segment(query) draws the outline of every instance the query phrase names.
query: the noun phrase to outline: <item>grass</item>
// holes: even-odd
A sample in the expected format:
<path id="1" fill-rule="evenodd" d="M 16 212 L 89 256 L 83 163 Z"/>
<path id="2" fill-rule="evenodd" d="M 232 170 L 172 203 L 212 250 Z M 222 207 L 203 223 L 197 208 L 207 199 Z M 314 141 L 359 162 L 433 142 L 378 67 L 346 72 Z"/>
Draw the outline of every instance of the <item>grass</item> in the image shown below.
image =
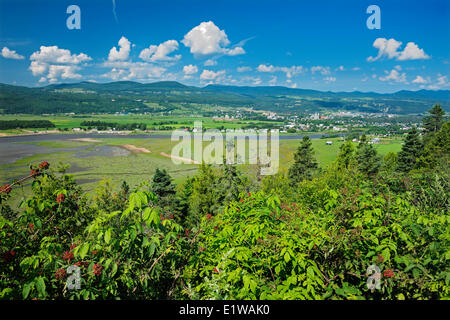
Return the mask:
<path id="1" fill-rule="evenodd" d="M 0 115 L 0 120 L 15 120 L 19 118 L 22 120 L 49 120 L 55 124 L 56 129 L 73 128 L 79 128 L 81 123 L 85 121 L 97 121 L 110 122 L 122 124 L 139 123 L 143 123 L 147 124 L 148 128 L 159 127 L 159 123 L 163 122 L 162 126 L 168 126 L 178 128 L 193 127 L 195 121 L 201 121 L 204 128 L 221 128 L 222 126 L 226 129 L 237 129 L 250 124 L 272 124 L 281 125 L 282 122 L 263 121 L 243 120 L 215 120 L 210 117 L 197 116 L 195 115 L 186 116 L 188 112 L 184 115 L 161 116 L 157 115 L 79 115 L 75 116 L 55 115 L 50 115 L 46 116 L 42 115 Z M 46 128 L 39 129 L 19 130 L 0 130 L 1 133 L 12 134 L 17 134 L 26 133 L 29 131 L 35 131 L 45 130 Z M 174 125 L 167 122 L 176 122 Z M 54 131 L 54 128 L 49 129 Z"/>

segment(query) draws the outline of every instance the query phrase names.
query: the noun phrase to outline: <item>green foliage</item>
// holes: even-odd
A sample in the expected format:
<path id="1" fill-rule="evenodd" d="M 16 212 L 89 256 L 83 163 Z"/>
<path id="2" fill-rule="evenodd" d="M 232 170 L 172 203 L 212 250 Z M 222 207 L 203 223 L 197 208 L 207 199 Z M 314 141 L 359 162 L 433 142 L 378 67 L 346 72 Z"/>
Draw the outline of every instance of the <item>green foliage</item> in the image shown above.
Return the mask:
<path id="1" fill-rule="evenodd" d="M 358 169 L 363 173 L 371 177 L 375 176 L 379 170 L 381 165 L 381 160 L 373 146 L 367 142 L 365 135 L 363 135 L 359 144 L 356 151 L 356 157 L 358 165 Z"/>
<path id="2" fill-rule="evenodd" d="M 429 116 L 424 117 L 423 121 L 424 131 L 424 140 L 426 141 L 431 138 L 434 134 L 440 130 L 445 121 L 445 112 L 439 104 L 435 104 L 429 111 L 428 110 Z"/>
<path id="3" fill-rule="evenodd" d="M 417 130 L 413 129 L 408 135 L 399 155 L 392 153 L 386 155 L 381 166 L 375 150 L 363 137 L 356 151 L 350 140 L 343 144 L 336 160 L 319 173 L 307 176 L 316 167 L 309 141 L 305 138 L 297 152 L 296 178 L 302 176 L 292 185 L 293 170 L 266 177 L 259 184 L 253 183 L 234 166 L 213 166 L 202 164 L 198 173 L 177 189 L 166 170 L 157 170 L 150 184 L 145 183 L 131 189 L 125 181 L 119 189 L 107 181 L 102 181 L 92 194 L 85 193 L 64 168 L 50 169 L 46 160 L 19 181 L 0 187 L 0 299 L 339 299 L 448 299 L 450 295 L 450 272 L 448 267 L 450 258 L 449 171 L 448 167 L 450 123 L 446 122 L 430 139 L 423 150 Z M 11 194 L 19 191 L 17 185 L 31 179 L 31 195 L 24 196 L 19 209 L 10 204 Z M 368 269 L 373 264 L 381 269 L 379 289 L 371 290 L 367 287 Z M 68 285 L 74 266 L 80 273 L 80 289 L 71 289 Z"/>
<path id="4" fill-rule="evenodd" d="M 411 170 L 416 168 L 416 161 L 421 155 L 423 151 L 423 144 L 420 137 L 419 133 L 414 126 L 408 133 L 406 137 L 405 141 L 400 152 L 398 156 L 397 170 L 401 172 L 408 172 Z"/>
<path id="5" fill-rule="evenodd" d="M 294 185 L 304 179 L 311 179 L 314 172 L 318 169 L 318 165 L 317 161 L 314 156 L 314 152 L 312 146 L 309 136 L 304 136 L 300 145 L 294 155 L 294 164 L 289 168 L 288 175 L 291 182 Z"/>
<path id="6" fill-rule="evenodd" d="M 14 129 L 19 128 L 54 128 L 55 124 L 48 120 L 0 120 L 0 130 Z"/>
<path id="7" fill-rule="evenodd" d="M 347 169 L 351 167 L 355 164 L 356 159 L 355 158 L 355 149 L 351 141 L 347 140 L 344 144 L 341 145 L 336 161 L 338 168 L 343 169 Z"/>

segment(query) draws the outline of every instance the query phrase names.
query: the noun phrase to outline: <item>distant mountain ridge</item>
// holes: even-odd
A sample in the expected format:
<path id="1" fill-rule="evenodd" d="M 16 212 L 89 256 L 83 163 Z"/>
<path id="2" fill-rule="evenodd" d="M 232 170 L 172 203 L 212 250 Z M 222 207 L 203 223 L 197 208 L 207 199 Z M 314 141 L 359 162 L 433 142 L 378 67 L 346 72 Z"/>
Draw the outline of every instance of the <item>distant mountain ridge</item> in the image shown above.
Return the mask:
<path id="1" fill-rule="evenodd" d="M 29 87 L 0 84 L 0 113 L 31 113 L 35 114 L 50 113 L 62 113 L 73 112 L 77 113 L 150 112 L 157 112 L 177 109 L 182 104 L 208 105 L 234 107 L 249 107 L 261 110 L 268 110 L 276 112 L 314 112 L 326 110 L 342 110 L 368 112 L 383 112 L 404 114 L 413 113 L 424 113 L 436 103 L 441 104 L 444 109 L 450 110 L 450 90 L 421 90 L 415 91 L 403 90 L 392 93 L 360 92 L 361 91 L 343 92 L 322 91 L 310 89 L 291 88 L 280 86 L 236 86 L 212 84 L 204 87 L 188 86 L 175 81 L 164 81 L 149 83 L 142 83 L 131 81 L 122 81 L 102 83 L 84 81 L 77 83 L 53 84 L 42 87 Z M 149 102 L 161 106 L 152 109 Z"/>
<path id="2" fill-rule="evenodd" d="M 418 90 L 402 90 L 392 93 L 365 92 L 357 91 L 344 91 L 338 92 L 314 90 L 314 89 L 291 88 L 283 86 L 238 86 L 211 84 L 204 87 L 188 86 L 176 81 L 162 81 L 150 83 L 143 83 L 131 81 L 120 81 L 105 83 L 100 83 L 84 81 L 83 82 L 66 84 L 56 84 L 45 86 L 40 88 L 56 89 L 61 88 L 87 88 L 100 90 L 103 88 L 121 90 L 128 90 L 132 89 L 137 90 L 153 89 L 170 90 L 200 90 L 230 92 L 248 94 L 287 94 L 322 95 L 343 96 L 368 97 L 393 97 L 412 98 L 441 99 L 445 101 L 450 101 L 450 90 L 428 90 L 424 89 Z"/>

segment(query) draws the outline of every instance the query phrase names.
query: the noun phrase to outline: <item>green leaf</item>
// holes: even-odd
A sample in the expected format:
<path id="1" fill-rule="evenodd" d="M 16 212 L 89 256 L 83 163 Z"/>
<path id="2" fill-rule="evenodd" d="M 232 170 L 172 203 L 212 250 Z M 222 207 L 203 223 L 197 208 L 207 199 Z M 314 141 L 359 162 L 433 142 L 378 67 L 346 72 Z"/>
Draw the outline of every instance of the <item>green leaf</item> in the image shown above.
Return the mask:
<path id="1" fill-rule="evenodd" d="M 284 255 L 284 258 L 285 262 L 289 262 L 290 260 L 290 256 L 288 252 L 287 251 Z"/>
<path id="2" fill-rule="evenodd" d="M 148 220 L 152 211 L 151 208 L 147 207 L 147 209 L 146 207 L 143 213 L 143 220 L 146 221 Z"/>
<path id="3" fill-rule="evenodd" d="M 79 251 L 79 256 L 83 259 L 85 257 L 89 250 L 89 245 L 90 247 L 89 243 L 84 243 L 81 247 Z"/>
<path id="4" fill-rule="evenodd" d="M 105 232 L 104 239 L 107 244 L 109 244 L 109 243 L 111 239 L 111 229 L 109 229 Z"/>
<path id="5" fill-rule="evenodd" d="M 35 282 L 38 293 L 42 296 L 45 297 L 46 293 L 46 286 L 43 278 L 41 277 L 39 277 L 35 279 Z"/>
<path id="6" fill-rule="evenodd" d="M 26 298 L 30 295 L 29 294 L 34 286 L 34 282 L 30 282 L 26 284 L 25 284 L 22 291 L 23 299 L 28 299 Z"/>

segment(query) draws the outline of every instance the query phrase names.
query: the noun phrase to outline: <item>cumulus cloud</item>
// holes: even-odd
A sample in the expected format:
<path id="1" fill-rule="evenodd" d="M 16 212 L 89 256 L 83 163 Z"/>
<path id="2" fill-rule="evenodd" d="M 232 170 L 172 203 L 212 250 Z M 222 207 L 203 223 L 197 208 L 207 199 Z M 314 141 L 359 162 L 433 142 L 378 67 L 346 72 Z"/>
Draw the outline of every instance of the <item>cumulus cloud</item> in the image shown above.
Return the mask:
<path id="1" fill-rule="evenodd" d="M 257 71 L 262 72 L 275 72 L 276 70 L 276 68 L 272 65 L 266 65 L 261 64 L 257 67 Z"/>
<path id="2" fill-rule="evenodd" d="M 379 80 L 384 81 L 392 81 L 406 83 L 406 75 L 407 74 L 398 72 L 396 69 L 392 69 L 390 72 L 386 71 L 385 70 L 386 76 L 382 77 L 379 77 Z"/>
<path id="3" fill-rule="evenodd" d="M 329 75 L 330 73 L 330 67 L 318 66 L 314 66 L 310 68 L 312 74 L 317 73 L 315 72 L 320 72 L 320 74 L 325 75 Z"/>
<path id="4" fill-rule="evenodd" d="M 282 67 L 270 65 L 261 64 L 257 67 L 257 71 L 262 72 L 274 73 L 275 72 L 283 72 L 285 73 L 287 78 L 291 78 L 295 75 L 303 72 L 306 70 L 301 66 Z"/>
<path id="5" fill-rule="evenodd" d="M 400 46 L 401 48 L 402 42 L 398 41 L 392 38 L 390 39 L 382 38 L 378 38 L 374 41 L 373 46 L 374 48 L 378 49 L 378 53 L 376 57 L 369 56 L 366 61 L 372 62 L 380 59 L 384 57 L 388 59 L 394 59 L 401 61 L 408 60 L 427 59 L 431 58 L 424 52 L 424 50 L 419 48 L 418 45 L 412 42 L 408 42 L 406 46 L 403 51 L 399 51 Z"/>
<path id="6" fill-rule="evenodd" d="M 5 58 L 10 59 L 21 60 L 25 58 L 25 57 L 17 53 L 17 52 L 6 47 L 3 47 L 2 51 L 1 52 L 1 56 Z"/>
<path id="7" fill-rule="evenodd" d="M 167 69 L 159 66 L 144 62 L 138 62 L 125 61 L 121 62 L 105 62 L 103 65 L 106 67 L 112 67 L 111 71 L 102 75 L 102 77 L 111 79 L 115 81 L 121 80 L 122 81 L 130 81 L 128 80 L 143 81 L 156 80 L 161 78 L 164 74 Z"/>
<path id="8" fill-rule="evenodd" d="M 207 22 L 203 22 L 199 25 L 195 27 L 186 34 L 181 42 L 187 47 L 190 48 L 190 52 L 196 56 L 216 54 L 223 54 L 232 56 L 237 55 L 244 54 L 245 50 L 240 46 L 236 46 L 232 49 L 226 48 L 230 43 L 224 30 L 220 30 L 211 20 Z"/>
<path id="9" fill-rule="evenodd" d="M 335 82 L 336 80 L 336 78 L 334 77 L 326 77 L 325 76 L 324 81 L 329 82 Z"/>
<path id="10" fill-rule="evenodd" d="M 422 77 L 423 76 L 417 75 L 415 79 L 411 82 L 417 84 L 426 84 L 427 82 L 427 80 Z"/>
<path id="11" fill-rule="evenodd" d="M 204 62 L 204 66 L 213 66 L 217 65 L 217 61 L 212 59 L 209 59 Z"/>
<path id="12" fill-rule="evenodd" d="M 224 75 L 225 74 L 225 70 L 218 71 L 216 72 L 209 70 L 204 69 L 200 76 L 201 81 L 202 80 L 215 80 Z"/>
<path id="13" fill-rule="evenodd" d="M 183 67 L 183 70 L 184 74 L 189 75 L 190 75 L 194 74 L 198 72 L 198 67 L 194 65 L 190 64 L 191 65 L 187 65 Z"/>
<path id="14" fill-rule="evenodd" d="M 119 50 L 115 47 L 112 48 L 109 53 L 108 60 L 111 61 L 124 61 L 128 59 L 129 57 L 131 47 L 131 43 L 128 39 L 123 36 L 122 36 L 118 43 L 119 49 Z"/>
<path id="15" fill-rule="evenodd" d="M 41 46 L 39 51 L 34 52 L 30 57 L 31 63 L 29 68 L 34 76 L 42 76 L 39 81 L 42 82 L 49 81 L 50 83 L 54 83 L 61 79 L 81 79 L 82 76 L 76 72 L 81 69 L 80 64 L 92 60 L 90 57 L 83 53 L 78 54 L 72 54 L 70 50 L 58 48 L 57 46 Z"/>
<path id="16" fill-rule="evenodd" d="M 420 49 L 416 44 L 412 42 L 408 42 L 406 46 L 402 52 L 400 54 L 397 59 L 401 61 L 406 60 L 408 60 L 429 59 L 430 57 L 425 53 L 423 49 Z"/>
<path id="17" fill-rule="evenodd" d="M 164 61 L 173 61 L 181 59 L 181 55 L 167 56 L 178 49 L 179 45 L 176 40 L 169 40 L 157 45 L 152 45 L 148 48 L 142 50 L 139 56 L 142 60 L 151 62 Z"/>

